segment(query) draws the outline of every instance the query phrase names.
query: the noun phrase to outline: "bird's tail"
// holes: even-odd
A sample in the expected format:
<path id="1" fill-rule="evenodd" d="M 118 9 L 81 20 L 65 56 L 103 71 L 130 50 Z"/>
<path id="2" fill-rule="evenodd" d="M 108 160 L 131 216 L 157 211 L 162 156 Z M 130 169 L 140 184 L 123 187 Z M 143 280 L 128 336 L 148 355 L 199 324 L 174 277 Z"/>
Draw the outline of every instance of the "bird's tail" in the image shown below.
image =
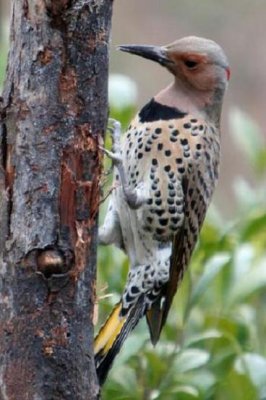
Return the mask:
<path id="1" fill-rule="evenodd" d="M 105 323 L 101 328 L 94 342 L 94 352 L 96 369 L 100 385 L 102 385 L 104 382 L 115 358 L 130 332 L 134 329 L 138 322 L 145 312 L 144 298 L 141 296 L 136 304 L 131 308 L 129 310 L 125 316 L 121 317 L 120 314 L 122 307 L 122 303 L 121 301 L 116 305 Z"/>

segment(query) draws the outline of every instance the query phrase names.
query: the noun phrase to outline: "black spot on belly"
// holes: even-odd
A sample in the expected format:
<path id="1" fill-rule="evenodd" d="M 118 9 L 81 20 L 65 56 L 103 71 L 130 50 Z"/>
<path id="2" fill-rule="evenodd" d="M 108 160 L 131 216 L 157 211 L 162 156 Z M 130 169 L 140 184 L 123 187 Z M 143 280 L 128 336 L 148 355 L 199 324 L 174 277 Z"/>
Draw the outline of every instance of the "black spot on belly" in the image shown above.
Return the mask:
<path id="1" fill-rule="evenodd" d="M 170 137 L 170 141 L 172 142 L 176 142 L 177 140 L 178 139 L 174 137 Z"/>
<path id="2" fill-rule="evenodd" d="M 164 120 L 177 119 L 184 118 L 187 114 L 178 109 L 174 107 L 170 107 L 159 103 L 157 102 L 153 99 L 151 99 L 151 101 L 144 106 L 139 113 L 139 118 L 141 123 L 148 122 L 152 122 L 160 120 Z"/>
<path id="3" fill-rule="evenodd" d="M 172 217 L 171 218 L 172 223 L 176 225 L 178 223 L 179 219 L 180 218 Z"/>
<path id="4" fill-rule="evenodd" d="M 168 210 L 170 214 L 175 214 L 177 210 L 175 206 L 169 206 Z"/>
<path id="5" fill-rule="evenodd" d="M 159 206 L 162 204 L 162 200 L 159 198 L 160 199 L 156 199 L 155 202 L 156 205 Z"/>
<path id="6" fill-rule="evenodd" d="M 174 182 L 176 180 L 172 178 L 176 178 L 174 176 L 174 172 L 172 171 L 170 171 L 168 175 L 170 179 Z"/>
<path id="7" fill-rule="evenodd" d="M 188 144 L 188 140 L 185 138 L 183 139 L 181 139 L 180 142 L 182 146 L 186 146 Z"/>
<path id="8" fill-rule="evenodd" d="M 179 135 L 179 132 L 176 128 L 175 130 L 171 132 L 171 135 L 175 137 Z"/>
<path id="9" fill-rule="evenodd" d="M 139 290 L 137 286 L 132 286 L 131 288 L 131 292 L 134 296 L 134 294 L 138 294 L 139 292 Z"/>
<path id="10" fill-rule="evenodd" d="M 195 153 L 195 159 L 199 159 L 201 156 L 201 152 L 197 151 Z"/>
<path id="11" fill-rule="evenodd" d="M 168 204 L 170 205 L 174 205 L 174 199 L 172 198 L 168 198 L 167 201 Z"/>
<path id="12" fill-rule="evenodd" d="M 168 218 L 160 218 L 159 221 L 160 225 L 165 226 L 166 226 L 168 222 Z"/>
<path id="13" fill-rule="evenodd" d="M 168 193 L 170 197 L 175 197 L 176 193 L 175 190 L 169 190 Z"/>
<path id="14" fill-rule="evenodd" d="M 168 188 L 169 190 L 173 190 L 174 188 L 174 187 L 173 183 L 168 183 Z"/>
<path id="15" fill-rule="evenodd" d="M 166 210 L 162 209 L 157 210 L 159 209 L 155 210 L 155 213 L 160 217 L 166 212 L 164 211 Z"/>

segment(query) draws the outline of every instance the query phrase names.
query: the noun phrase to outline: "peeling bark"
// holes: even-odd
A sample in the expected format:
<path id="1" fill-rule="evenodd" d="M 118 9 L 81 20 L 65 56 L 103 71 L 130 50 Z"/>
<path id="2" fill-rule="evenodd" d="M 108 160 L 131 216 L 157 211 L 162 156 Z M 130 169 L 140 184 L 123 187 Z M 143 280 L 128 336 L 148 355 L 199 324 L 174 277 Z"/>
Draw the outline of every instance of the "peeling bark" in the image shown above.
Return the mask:
<path id="1" fill-rule="evenodd" d="M 99 182 L 101 158 L 98 147 L 105 130 L 107 117 L 107 95 L 108 47 L 112 6 L 112 0 L 13 0 L 10 49 L 6 83 L 0 105 L 1 118 L 0 123 L 0 400 L 77 400 L 98 399 L 99 389 L 95 372 L 92 346 L 93 338 L 93 327 L 92 323 L 94 299 Z"/>

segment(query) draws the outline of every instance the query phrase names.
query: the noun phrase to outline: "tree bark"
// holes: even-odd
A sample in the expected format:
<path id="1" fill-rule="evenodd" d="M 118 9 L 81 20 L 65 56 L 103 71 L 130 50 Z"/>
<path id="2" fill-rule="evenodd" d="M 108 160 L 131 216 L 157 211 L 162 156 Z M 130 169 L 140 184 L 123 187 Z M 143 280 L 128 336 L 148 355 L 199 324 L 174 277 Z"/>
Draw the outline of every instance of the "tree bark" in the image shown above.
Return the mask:
<path id="1" fill-rule="evenodd" d="M 108 45 L 111 21 L 112 0 L 13 0 L 11 31 L 11 41 L 6 82 L 1 103 L 0 140 L 0 365 L 0 400 L 74 400 L 95 399 L 99 397 L 99 389 L 94 367 L 92 322 L 95 291 L 97 221 L 101 157 L 98 146 L 104 134 L 107 116 Z"/>

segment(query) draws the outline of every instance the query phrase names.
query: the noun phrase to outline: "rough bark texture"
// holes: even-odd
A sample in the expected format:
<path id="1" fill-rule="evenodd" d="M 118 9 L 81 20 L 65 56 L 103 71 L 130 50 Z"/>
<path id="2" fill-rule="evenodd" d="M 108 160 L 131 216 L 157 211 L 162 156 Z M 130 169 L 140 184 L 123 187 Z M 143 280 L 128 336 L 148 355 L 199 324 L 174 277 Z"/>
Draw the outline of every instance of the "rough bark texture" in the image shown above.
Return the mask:
<path id="1" fill-rule="evenodd" d="M 97 399 L 99 390 L 95 373 L 92 348 L 93 332 L 92 324 L 95 278 L 96 250 L 96 229 L 99 193 L 100 156 L 98 146 L 105 129 L 107 114 L 108 45 L 112 5 L 112 0 L 13 0 L 11 31 L 11 44 L 6 83 L 1 104 L 0 143 L 0 358 L 0 400 L 72 400 Z"/>

